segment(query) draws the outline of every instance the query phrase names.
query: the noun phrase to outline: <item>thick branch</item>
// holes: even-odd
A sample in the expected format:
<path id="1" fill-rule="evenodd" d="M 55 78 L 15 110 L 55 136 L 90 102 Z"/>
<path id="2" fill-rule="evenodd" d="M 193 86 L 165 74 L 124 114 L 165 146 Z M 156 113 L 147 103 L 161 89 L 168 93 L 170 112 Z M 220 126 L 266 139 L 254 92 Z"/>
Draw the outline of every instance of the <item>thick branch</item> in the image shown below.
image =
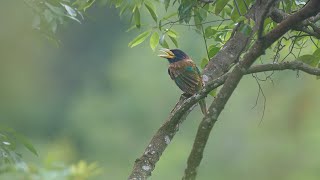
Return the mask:
<path id="1" fill-rule="evenodd" d="M 292 29 L 297 31 L 301 31 L 305 33 L 315 37 L 318 39 L 320 39 L 320 28 L 318 27 L 314 24 L 318 19 L 320 16 L 320 14 L 317 15 L 317 16 L 309 18 L 308 20 L 304 20 L 304 21 L 300 23 L 295 25 Z M 271 16 L 272 20 L 278 23 L 279 23 L 289 16 L 290 15 L 278 9 L 273 9 L 271 13 Z M 312 30 L 308 28 L 309 24 L 312 28 Z"/>
<path id="2" fill-rule="evenodd" d="M 145 179 L 150 176 L 155 167 L 155 165 L 168 145 L 171 141 L 175 134 L 178 130 L 180 124 L 186 117 L 189 112 L 190 108 L 194 105 L 201 99 L 207 96 L 210 91 L 218 87 L 224 83 L 228 75 L 224 75 L 207 84 L 200 92 L 187 99 L 183 99 L 178 103 L 168 119 L 159 129 L 153 137 L 141 157 L 135 161 L 134 169 L 128 179 Z"/>
<path id="3" fill-rule="evenodd" d="M 284 20 L 276 27 L 265 36 L 262 38 L 258 39 L 250 49 L 248 53 L 245 54 L 242 61 L 237 65 L 235 67 L 228 77 L 226 81 L 211 105 L 209 109 L 208 116 L 204 117 L 198 128 L 197 134 L 194 143 L 193 148 L 188 159 L 187 167 L 184 178 L 187 179 L 195 179 L 196 175 L 196 170 L 199 165 L 201 161 L 203 156 L 203 152 L 210 134 L 211 130 L 232 94 L 235 89 L 239 83 L 243 76 L 245 71 L 254 63 L 259 56 L 263 55 L 264 51 L 288 31 L 294 27 L 297 23 L 301 22 L 306 19 L 317 14 L 320 10 L 320 2 L 317 0 L 310 0 L 306 6 L 299 11 L 288 17 Z"/>

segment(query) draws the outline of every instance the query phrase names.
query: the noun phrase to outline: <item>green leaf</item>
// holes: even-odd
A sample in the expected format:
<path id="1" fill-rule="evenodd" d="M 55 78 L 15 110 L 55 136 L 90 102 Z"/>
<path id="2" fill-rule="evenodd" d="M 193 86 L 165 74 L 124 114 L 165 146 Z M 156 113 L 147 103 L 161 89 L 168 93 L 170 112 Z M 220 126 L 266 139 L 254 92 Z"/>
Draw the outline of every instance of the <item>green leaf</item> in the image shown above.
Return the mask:
<path id="1" fill-rule="evenodd" d="M 203 9 L 205 8 L 200 8 L 199 11 L 199 13 L 201 21 L 203 21 L 207 18 L 208 10 Z M 207 7 L 208 7 L 208 5 L 204 6 Z"/>
<path id="2" fill-rule="evenodd" d="M 176 38 L 169 36 L 169 37 L 176 47 L 178 47 L 178 43 L 176 39 Z"/>
<path id="3" fill-rule="evenodd" d="M 45 20 L 48 24 L 52 22 L 51 21 L 55 18 L 54 17 L 53 13 L 49 10 L 47 9 L 45 9 L 43 13 L 43 15 Z"/>
<path id="4" fill-rule="evenodd" d="M 81 21 L 79 20 L 75 17 L 67 15 L 64 15 L 67 17 L 71 19 L 76 21 L 81 24 Z"/>
<path id="5" fill-rule="evenodd" d="M 236 8 L 235 6 L 232 10 L 231 15 L 230 17 L 233 22 L 239 22 L 237 20 L 240 16 L 240 15 L 237 9 Z"/>
<path id="6" fill-rule="evenodd" d="M 151 32 L 150 31 L 146 31 L 144 32 L 139 35 L 128 44 L 129 48 L 130 46 L 131 48 L 136 46 L 140 44 L 144 41 L 145 41 L 148 36 L 149 36 Z"/>
<path id="7" fill-rule="evenodd" d="M 23 136 L 19 134 L 15 133 L 15 136 L 19 142 L 20 142 L 31 152 L 35 155 L 38 156 L 38 154 L 36 150 L 29 140 Z"/>
<path id="8" fill-rule="evenodd" d="M 268 18 L 265 19 L 264 24 L 264 28 L 265 30 L 270 23 L 270 26 L 273 22 L 272 19 L 268 17 Z"/>
<path id="9" fill-rule="evenodd" d="M 166 12 L 168 8 L 170 3 L 170 0 L 164 0 L 165 8 Z"/>
<path id="10" fill-rule="evenodd" d="M 130 32 L 132 30 L 136 28 L 136 26 L 134 25 L 132 26 L 126 30 L 126 32 Z"/>
<path id="11" fill-rule="evenodd" d="M 128 10 L 128 6 L 127 5 L 123 5 L 125 6 L 122 6 L 120 12 L 119 11 L 119 16 L 122 16 L 124 12 L 126 12 Z"/>
<path id="12" fill-rule="evenodd" d="M 217 94 L 217 89 L 212 90 L 209 94 L 210 95 L 213 97 L 215 97 Z"/>
<path id="13" fill-rule="evenodd" d="M 200 66 L 203 70 L 208 63 L 210 61 L 206 58 L 203 58 L 200 65 Z"/>
<path id="14" fill-rule="evenodd" d="M 238 9 L 237 12 L 239 10 L 240 11 L 240 15 L 242 16 L 246 14 L 247 10 L 246 6 L 244 1 L 246 0 L 235 0 L 237 4 Z M 234 6 L 236 6 L 235 3 Z"/>
<path id="15" fill-rule="evenodd" d="M 295 0 L 296 5 L 305 5 L 307 3 L 303 0 Z"/>
<path id="16" fill-rule="evenodd" d="M 70 16 L 75 17 L 77 16 L 77 14 L 75 10 L 71 7 L 65 4 L 61 3 L 60 3 L 66 10 Z"/>
<path id="17" fill-rule="evenodd" d="M 169 30 L 168 29 L 166 33 L 168 34 L 168 36 L 175 38 L 177 38 L 177 32 L 173 31 L 175 30 L 170 29 Z"/>
<path id="18" fill-rule="evenodd" d="M 213 38 L 217 31 L 210 26 L 206 28 L 205 31 L 205 37 L 208 38 Z"/>
<path id="19" fill-rule="evenodd" d="M 299 57 L 298 56 L 297 60 L 301 61 L 313 67 L 316 67 L 318 64 L 320 59 L 317 57 L 313 55 L 303 55 Z"/>
<path id="20" fill-rule="evenodd" d="M 252 28 L 247 24 L 243 24 L 240 29 L 240 33 L 241 32 L 246 36 L 250 36 L 251 32 L 252 32 Z"/>
<path id="21" fill-rule="evenodd" d="M 170 14 L 169 14 L 161 19 L 166 20 L 167 20 L 172 17 L 177 15 L 178 13 L 179 12 L 174 12 Z"/>
<path id="22" fill-rule="evenodd" d="M 195 25 L 198 30 L 201 30 L 202 25 L 201 22 L 201 20 L 202 22 L 201 17 L 198 11 L 194 11 L 195 15 L 194 18 L 194 23 Z"/>
<path id="23" fill-rule="evenodd" d="M 158 18 L 155 12 L 155 8 L 154 8 L 153 4 L 148 1 L 145 1 L 144 3 L 146 7 L 151 15 L 155 22 L 157 22 L 157 18 Z"/>
<path id="24" fill-rule="evenodd" d="M 228 4 L 229 0 L 217 0 L 216 3 L 215 10 L 215 14 L 218 15 L 224 8 L 227 4 Z"/>
<path id="25" fill-rule="evenodd" d="M 169 48 L 169 46 L 167 42 L 165 41 L 167 40 L 164 40 L 161 45 L 162 47 L 170 49 Z"/>
<path id="26" fill-rule="evenodd" d="M 169 48 L 168 44 L 165 39 L 165 34 L 163 34 L 160 39 L 159 42 L 161 46 L 165 48 Z"/>
<path id="27" fill-rule="evenodd" d="M 219 48 L 214 45 L 210 45 L 212 46 L 209 46 L 208 50 L 208 54 L 209 58 L 210 58 L 214 57 L 217 53 L 218 51 L 219 53 L 220 48 Z"/>
<path id="28" fill-rule="evenodd" d="M 156 47 L 159 43 L 159 37 L 160 39 L 158 32 L 155 32 L 151 35 L 150 40 L 150 46 L 152 49 L 154 51 Z"/>
<path id="29" fill-rule="evenodd" d="M 141 27 L 140 16 L 140 12 L 138 8 L 136 7 L 134 11 L 134 18 L 136 27 L 139 28 Z"/>
<path id="30" fill-rule="evenodd" d="M 315 50 L 313 54 L 313 56 L 314 56 L 319 59 L 320 59 L 320 48 L 319 48 Z"/>
<path id="31" fill-rule="evenodd" d="M 244 16 L 240 16 L 237 20 L 236 18 L 236 22 L 239 22 L 247 20 L 248 19 Z"/>

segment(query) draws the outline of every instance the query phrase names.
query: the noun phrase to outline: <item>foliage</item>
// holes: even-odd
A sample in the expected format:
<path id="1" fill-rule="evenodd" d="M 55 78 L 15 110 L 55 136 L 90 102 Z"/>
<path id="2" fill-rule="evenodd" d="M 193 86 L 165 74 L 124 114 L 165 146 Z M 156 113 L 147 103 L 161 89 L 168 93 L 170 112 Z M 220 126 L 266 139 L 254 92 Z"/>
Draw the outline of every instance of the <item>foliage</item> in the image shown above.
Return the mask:
<path id="1" fill-rule="evenodd" d="M 1 126 L 0 127 L 0 172 L 1 172 L 8 168 L 8 165 L 18 165 L 22 167 L 25 166 L 24 163 L 21 158 L 22 156 L 21 154 L 17 152 L 17 147 L 20 143 L 32 153 L 35 155 L 38 155 L 37 152 L 31 143 L 22 135 L 21 135 L 12 129 L 7 127 Z"/>
<path id="2" fill-rule="evenodd" d="M 25 3 L 33 10 L 34 14 L 33 25 L 32 23 L 33 28 L 38 30 L 42 33 L 49 39 L 54 41 L 58 43 L 54 35 L 56 33 L 58 26 L 65 24 L 70 20 L 75 21 L 79 23 L 84 19 L 84 14 L 86 10 L 94 4 L 95 0 L 24 0 Z"/>
<path id="3" fill-rule="evenodd" d="M 251 0 L 237 0 L 233 1 L 225 0 L 208 1 L 182 0 L 165 0 L 161 1 L 141 0 L 132 1 L 118 0 L 111 0 L 110 3 L 120 10 L 120 16 L 127 15 L 131 16 L 132 21 L 134 25 L 130 29 L 136 28 L 143 31 L 129 43 L 129 47 L 134 47 L 142 43 L 150 37 L 150 46 L 153 51 L 159 45 L 166 48 L 174 46 L 178 47 L 178 38 L 182 33 L 175 30 L 180 26 L 184 26 L 187 28 L 193 28 L 195 31 L 203 36 L 208 51 L 201 62 L 201 68 L 205 67 L 209 59 L 213 57 L 219 51 L 222 46 L 230 37 L 235 26 L 240 23 L 240 32 L 248 36 L 252 31 L 254 24 L 253 20 L 245 18 L 248 11 L 255 1 Z M 300 32 L 291 32 L 281 39 L 278 44 L 270 48 L 278 51 L 273 61 L 282 61 L 290 57 L 297 59 L 300 55 L 299 51 L 292 52 L 292 48 L 303 48 L 307 42 L 314 42 L 314 38 Z M 295 11 L 303 6 L 306 2 L 302 0 L 296 1 L 286 1 L 278 2 L 277 6 L 285 12 L 290 13 Z M 277 25 L 268 17 L 264 23 L 264 33 L 273 29 Z M 280 59 L 279 52 L 280 45 L 282 49 L 289 50 L 289 55 L 285 55 L 283 59 Z M 147 14 L 150 20 L 140 17 L 143 11 Z M 312 62 L 314 66 L 318 65 L 318 61 L 312 60 L 304 62 Z M 286 45 L 281 44 L 282 39 L 286 39 Z M 310 59 L 312 56 L 305 56 L 301 59 Z M 143 23 L 142 20 L 148 22 L 152 23 Z M 165 11 L 167 13 L 156 13 Z M 168 43 L 169 38 L 172 43 Z M 314 44 L 316 48 L 318 44 Z"/>
<path id="4" fill-rule="evenodd" d="M 59 25 L 62 25 L 71 20 L 80 23 L 84 18 L 84 12 L 94 4 L 106 5 L 107 4 L 112 5 L 119 10 L 119 15 L 130 17 L 133 26 L 127 30 L 137 29 L 142 32 L 127 45 L 134 47 L 144 42 L 149 38 L 149 45 L 153 51 L 159 45 L 165 48 L 179 47 L 178 37 L 182 34 L 176 30 L 178 26 L 183 26 L 187 28 L 192 28 L 197 33 L 202 35 L 206 45 L 207 51 L 201 63 L 201 67 L 204 68 L 209 59 L 213 57 L 230 37 L 235 26 L 240 23 L 240 31 L 246 35 L 250 34 L 254 25 L 253 20 L 245 18 L 248 11 L 255 1 L 253 0 L 234 0 L 236 1 L 224 0 L 209 1 L 203 0 L 141 0 L 96 0 L 38 0 L 34 1 L 30 0 L 24 0 L 32 9 L 35 14 L 33 25 L 34 28 L 39 30 L 51 40 L 56 40 L 54 35 Z M 299 51 L 291 52 L 295 48 L 303 48 L 307 42 L 313 42 L 316 48 L 318 45 L 314 43 L 316 39 L 300 32 L 289 32 L 274 45 L 269 49 L 274 49 L 275 55 L 273 61 L 282 61 L 290 57 L 296 59 L 309 59 L 313 57 L 305 56 L 298 58 L 300 55 Z M 290 1 L 287 0 L 277 3 L 278 8 L 287 13 L 291 13 L 302 7 L 307 2 L 303 0 Z M 273 29 L 277 25 L 268 17 L 264 23 L 264 31 L 267 32 Z M 285 50 L 290 52 L 280 60 L 280 50 Z M 312 61 L 311 65 L 315 66 L 319 64 L 312 60 L 305 60 L 306 63 Z"/>
<path id="5" fill-rule="evenodd" d="M 20 164 L 18 164 L 7 166 L 6 170 L 0 174 L 0 178 L 11 179 L 36 179 L 49 180 L 53 179 L 66 180 L 84 180 L 89 179 L 101 173 L 101 168 L 98 167 L 97 163 L 92 163 L 88 164 L 88 163 L 84 161 L 80 161 L 76 163 L 69 166 L 62 164 L 55 164 L 45 167 L 40 167 L 33 165 L 25 165 L 22 169 Z"/>
<path id="6" fill-rule="evenodd" d="M 0 129 L 0 176 L 11 177 L 9 178 L 23 177 L 29 179 L 67 179 L 84 180 L 99 174 L 101 173 L 101 169 L 99 168 L 97 163 L 88 163 L 84 161 L 79 161 L 78 163 L 67 166 L 63 164 L 58 164 L 56 163 L 47 167 L 38 167 L 33 165 L 29 165 L 22 160 L 22 155 L 17 152 L 17 145 L 21 144 L 32 153 L 37 156 L 39 155 L 36 150 L 33 146 L 29 141 L 29 140 L 12 129 L 7 127 L 1 126 Z"/>

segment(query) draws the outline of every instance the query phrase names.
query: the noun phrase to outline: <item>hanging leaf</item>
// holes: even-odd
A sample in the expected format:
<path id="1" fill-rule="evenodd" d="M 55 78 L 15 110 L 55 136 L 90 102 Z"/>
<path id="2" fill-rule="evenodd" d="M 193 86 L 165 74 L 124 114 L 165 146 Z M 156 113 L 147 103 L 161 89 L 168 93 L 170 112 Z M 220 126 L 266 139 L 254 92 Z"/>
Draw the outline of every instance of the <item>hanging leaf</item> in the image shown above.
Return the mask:
<path id="1" fill-rule="evenodd" d="M 170 3 L 170 0 L 164 0 L 165 8 L 166 12 L 167 11 Z"/>
<path id="2" fill-rule="evenodd" d="M 203 58 L 200 65 L 200 66 L 203 70 L 208 63 L 210 61 L 206 58 Z"/>
<path id="3" fill-rule="evenodd" d="M 150 46 L 152 49 L 154 51 L 156 47 L 159 43 L 159 37 L 160 39 L 158 32 L 155 32 L 151 35 L 150 40 Z"/>
<path id="4" fill-rule="evenodd" d="M 38 154 L 36 150 L 33 145 L 32 145 L 28 139 L 23 136 L 19 134 L 16 133 L 14 134 L 17 140 L 21 143 L 31 152 L 35 155 L 38 156 Z"/>
<path id="5" fill-rule="evenodd" d="M 159 42 L 161 46 L 165 48 L 169 48 L 168 44 L 165 39 L 165 34 L 163 34 L 160 39 Z"/>
<path id="6" fill-rule="evenodd" d="M 158 18 L 155 12 L 155 8 L 154 8 L 153 4 L 148 1 L 145 1 L 144 3 L 146 7 L 151 15 L 155 22 L 157 22 L 157 18 Z"/>
<path id="7" fill-rule="evenodd" d="M 140 16 L 140 12 L 138 8 L 136 7 L 135 6 L 134 13 L 134 18 L 136 27 L 139 28 L 141 27 Z"/>
<path id="8" fill-rule="evenodd" d="M 201 17 L 198 11 L 194 10 L 196 11 L 194 11 L 195 15 L 193 18 L 194 19 L 194 23 L 198 31 L 199 30 L 200 31 L 202 27 L 201 20 L 202 22 Z"/>
<path id="9" fill-rule="evenodd" d="M 129 48 L 130 46 L 131 48 L 136 46 L 140 44 L 144 41 L 145 41 L 148 36 L 150 35 L 150 31 L 146 31 L 144 32 L 139 35 L 128 44 Z"/>
<path id="10" fill-rule="evenodd" d="M 76 11 L 71 7 L 65 4 L 61 3 L 60 3 L 66 10 L 69 15 L 73 17 L 76 17 L 77 15 Z"/>
<path id="11" fill-rule="evenodd" d="M 315 50 L 313 54 L 313 56 L 314 56 L 319 59 L 320 59 L 320 48 L 319 48 Z"/>
<path id="12" fill-rule="evenodd" d="M 169 36 L 169 37 L 176 47 L 178 47 L 178 43 L 176 39 L 176 38 Z"/>
<path id="13" fill-rule="evenodd" d="M 214 57 L 217 53 L 218 51 L 219 53 L 220 48 L 219 48 L 214 45 L 210 45 L 212 46 L 209 46 L 208 50 L 208 54 L 209 58 L 210 58 Z"/>
<path id="14" fill-rule="evenodd" d="M 175 30 L 170 29 L 169 30 L 168 29 L 166 33 L 168 34 L 168 36 L 175 38 L 177 38 L 177 32 L 173 31 Z"/>
<path id="15" fill-rule="evenodd" d="M 217 0 L 216 3 L 215 10 L 215 14 L 218 15 L 224 8 L 227 4 L 228 4 L 229 0 Z"/>
<path id="16" fill-rule="evenodd" d="M 217 94 L 217 89 L 212 90 L 209 94 L 210 95 L 213 97 L 215 97 Z"/>
<path id="17" fill-rule="evenodd" d="M 318 64 L 320 59 L 313 55 L 303 55 L 299 57 L 298 56 L 297 60 L 301 61 L 313 67 L 316 67 Z"/>
<path id="18" fill-rule="evenodd" d="M 122 6 L 120 12 L 119 11 L 119 16 L 122 16 L 124 13 L 125 12 L 128 10 L 128 6 L 127 5 L 123 5 L 125 6 Z"/>
<path id="19" fill-rule="evenodd" d="M 205 37 L 208 38 L 213 38 L 217 31 L 210 26 L 206 28 L 205 31 Z"/>

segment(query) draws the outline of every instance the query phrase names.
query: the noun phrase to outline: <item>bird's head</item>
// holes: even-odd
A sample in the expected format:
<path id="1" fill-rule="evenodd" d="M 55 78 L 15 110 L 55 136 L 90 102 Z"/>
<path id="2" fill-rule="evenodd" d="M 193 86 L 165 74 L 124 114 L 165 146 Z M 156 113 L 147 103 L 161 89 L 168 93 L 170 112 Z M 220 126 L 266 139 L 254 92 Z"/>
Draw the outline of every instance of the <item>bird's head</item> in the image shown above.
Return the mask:
<path id="1" fill-rule="evenodd" d="M 167 49 L 163 48 L 159 50 L 164 53 L 157 56 L 159 56 L 160 57 L 165 58 L 170 62 L 168 63 L 172 63 L 176 62 L 186 59 L 190 58 L 188 56 L 188 55 L 181 50 L 179 49 Z"/>

